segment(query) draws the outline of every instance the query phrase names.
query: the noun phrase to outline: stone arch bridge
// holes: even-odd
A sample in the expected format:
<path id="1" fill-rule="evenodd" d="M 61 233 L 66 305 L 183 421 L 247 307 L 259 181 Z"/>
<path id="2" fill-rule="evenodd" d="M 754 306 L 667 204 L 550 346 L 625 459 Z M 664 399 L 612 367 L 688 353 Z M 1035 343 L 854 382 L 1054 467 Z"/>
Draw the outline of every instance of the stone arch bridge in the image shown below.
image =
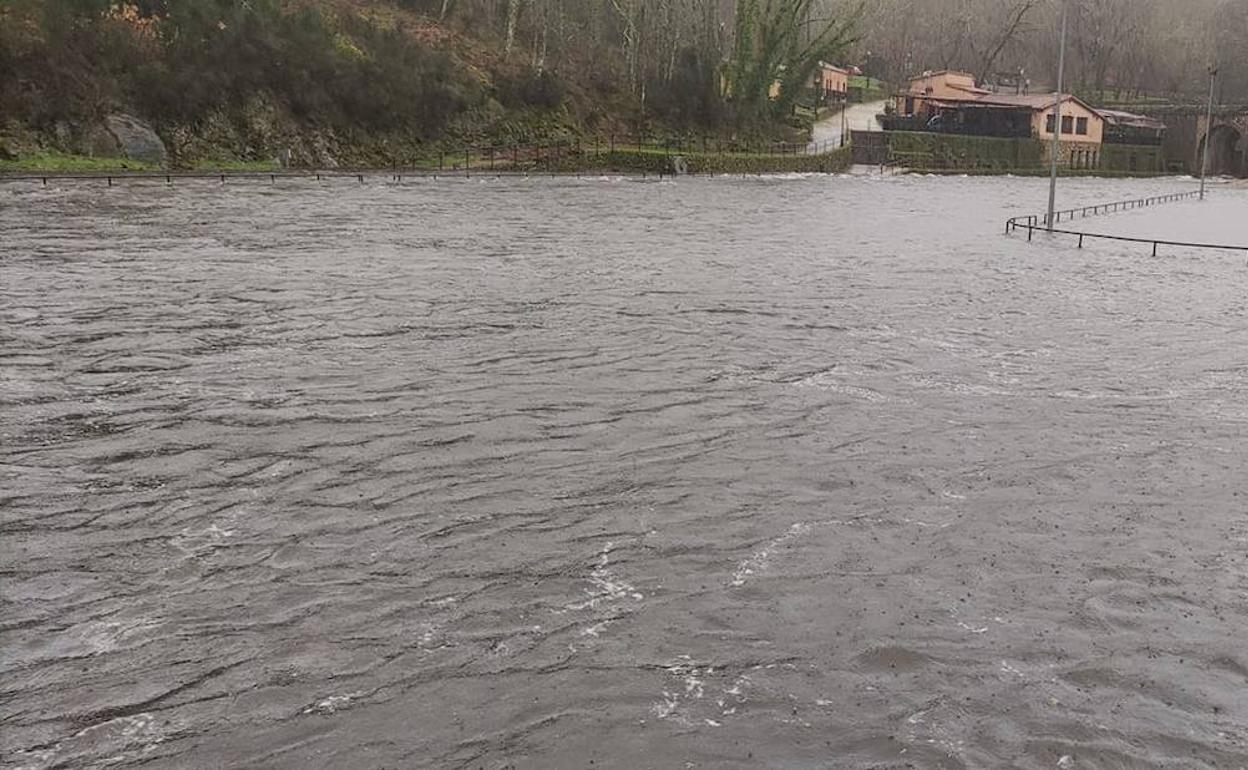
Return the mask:
<path id="1" fill-rule="evenodd" d="M 1211 127 L 1206 122 L 1206 107 L 1198 105 L 1166 106 L 1137 110 L 1159 119 L 1168 126 L 1163 151 L 1171 171 L 1199 174 L 1207 136 L 1210 142 L 1209 174 L 1248 177 L 1248 105 L 1233 106 L 1227 105 L 1215 107 Z"/>
<path id="2" fill-rule="evenodd" d="M 1209 146 L 1209 163 L 1208 170 L 1210 174 L 1243 177 L 1248 177 L 1248 107 L 1237 111 L 1215 112 L 1211 126 L 1206 126 L 1205 116 L 1198 117 L 1197 133 L 1200 138 L 1197 144 L 1196 164 L 1193 168 L 1199 169 L 1200 160 L 1207 141 Z"/>

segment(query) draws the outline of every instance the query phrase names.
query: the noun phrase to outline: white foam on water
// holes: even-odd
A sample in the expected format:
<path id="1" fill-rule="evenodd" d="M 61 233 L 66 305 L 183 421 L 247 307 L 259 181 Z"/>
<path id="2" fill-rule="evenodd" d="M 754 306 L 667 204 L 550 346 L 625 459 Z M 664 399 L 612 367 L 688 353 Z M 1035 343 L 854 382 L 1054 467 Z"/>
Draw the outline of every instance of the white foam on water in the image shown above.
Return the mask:
<path id="1" fill-rule="evenodd" d="M 51 766 L 96 767 L 120 764 L 140 754 L 151 751 L 166 739 L 166 733 L 151 713 L 144 712 L 138 714 L 118 717 L 84 728 L 48 749 L 17 753 L 21 764 L 16 765 L 16 770 L 42 770 Z"/>
<path id="2" fill-rule="evenodd" d="M 591 626 L 584 628 L 580 631 L 580 636 L 590 636 L 597 637 L 610 623 L 610 621 L 602 621 Z"/>
<path id="3" fill-rule="evenodd" d="M 609 556 L 615 546 L 615 542 L 608 542 L 601 550 L 595 567 L 591 572 L 588 579 L 592 587 L 586 590 L 587 599 L 581 602 L 570 603 L 564 606 L 564 610 L 578 611 L 589 609 L 597 609 L 601 603 L 612 603 L 629 600 L 640 603 L 645 596 L 632 584 L 616 575 L 609 567 Z"/>
<path id="4" fill-rule="evenodd" d="M 786 532 L 768 543 L 739 564 L 732 577 L 731 586 L 743 586 L 749 578 L 762 571 L 767 567 L 774 552 L 789 542 L 810 532 L 812 526 L 808 523 L 800 522 L 790 526 Z"/>
<path id="5" fill-rule="evenodd" d="M 722 684 L 725 672 L 712 666 L 701 666 L 692 661 L 691 657 L 682 654 L 681 661 L 663 668 L 674 681 L 661 691 L 661 700 L 651 706 L 650 712 L 659 719 L 669 719 L 687 727 L 711 726 L 716 727 L 722 726 L 726 718 L 736 714 L 740 706 L 747 701 L 745 691 L 752 683 L 748 675 L 737 675 L 728 687 Z M 716 687 L 715 680 L 721 683 Z"/>
<path id="6" fill-rule="evenodd" d="M 127 641 L 165 626 L 163 621 L 152 618 L 138 618 L 128 621 L 90 621 L 68 629 L 52 638 L 48 644 L 32 652 L 32 660 L 62 657 L 88 657 L 108 653 L 123 648 Z"/>
<path id="7" fill-rule="evenodd" d="M 331 715 L 337 712 L 350 708 L 363 693 L 355 692 L 342 695 L 329 696 L 303 709 L 301 713 L 306 714 L 314 713 L 325 715 Z"/>
<path id="8" fill-rule="evenodd" d="M 215 523 L 202 530 L 196 531 L 184 529 L 170 540 L 171 545 L 183 553 L 186 559 L 201 557 L 209 554 L 222 546 L 236 534 L 236 530 L 226 528 Z"/>

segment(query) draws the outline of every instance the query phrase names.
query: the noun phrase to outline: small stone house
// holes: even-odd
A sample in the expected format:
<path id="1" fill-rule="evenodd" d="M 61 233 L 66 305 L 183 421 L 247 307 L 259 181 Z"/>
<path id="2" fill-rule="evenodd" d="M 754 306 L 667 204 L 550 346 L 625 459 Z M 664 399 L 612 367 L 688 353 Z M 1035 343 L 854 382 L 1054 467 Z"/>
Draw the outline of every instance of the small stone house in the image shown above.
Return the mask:
<path id="1" fill-rule="evenodd" d="M 845 101 L 848 94 L 850 71 L 846 69 L 821 61 L 816 69 L 814 87 L 820 99 L 825 103 Z"/>

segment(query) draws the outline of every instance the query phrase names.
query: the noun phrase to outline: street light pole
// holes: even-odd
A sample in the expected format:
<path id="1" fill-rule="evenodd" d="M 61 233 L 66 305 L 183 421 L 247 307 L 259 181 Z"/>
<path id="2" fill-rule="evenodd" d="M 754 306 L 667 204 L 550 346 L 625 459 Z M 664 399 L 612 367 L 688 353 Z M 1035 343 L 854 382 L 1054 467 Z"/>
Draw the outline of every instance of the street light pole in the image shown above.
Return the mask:
<path id="1" fill-rule="evenodd" d="M 1217 67 L 1212 64 L 1209 69 L 1210 77 L 1210 88 L 1206 119 L 1206 131 L 1202 156 L 1201 171 L 1200 200 L 1205 200 L 1207 170 L 1210 152 L 1210 145 L 1212 137 L 1212 114 Z"/>
<path id="2" fill-rule="evenodd" d="M 1059 55 L 1057 89 L 1055 97 L 1053 134 L 1051 149 L 1051 173 L 1047 220 L 1047 229 L 1051 232 L 1054 228 L 1054 224 L 1058 162 L 1060 151 L 1061 117 L 1062 92 L 1064 85 L 1064 64 L 1067 28 L 1067 3 L 1062 0 L 1061 25 L 1061 33 L 1059 47 Z"/>

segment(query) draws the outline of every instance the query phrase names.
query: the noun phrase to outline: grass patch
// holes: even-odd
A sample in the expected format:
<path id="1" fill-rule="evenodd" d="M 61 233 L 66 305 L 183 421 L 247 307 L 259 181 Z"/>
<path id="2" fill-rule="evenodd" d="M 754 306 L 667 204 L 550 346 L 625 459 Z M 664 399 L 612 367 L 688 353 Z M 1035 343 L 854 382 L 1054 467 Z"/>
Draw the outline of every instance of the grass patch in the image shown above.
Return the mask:
<path id="1" fill-rule="evenodd" d="M 63 172 L 114 171 L 128 170 L 132 171 L 157 169 L 155 165 L 133 159 L 100 157 L 60 153 L 56 151 L 42 151 L 34 154 L 20 155 L 14 160 L 0 159 L 0 171 L 9 172 L 38 171 Z"/>
<path id="2" fill-rule="evenodd" d="M 194 162 L 191 167 L 194 171 L 222 171 L 231 172 L 254 171 L 276 171 L 281 170 L 281 164 L 275 160 L 259 160 L 255 161 L 233 160 L 220 160 L 202 159 Z"/>
<path id="3" fill-rule="evenodd" d="M 860 89 L 864 91 L 879 91 L 883 92 L 888 90 L 888 84 L 878 79 L 859 75 L 851 75 L 848 79 L 848 87 L 852 89 Z"/>

